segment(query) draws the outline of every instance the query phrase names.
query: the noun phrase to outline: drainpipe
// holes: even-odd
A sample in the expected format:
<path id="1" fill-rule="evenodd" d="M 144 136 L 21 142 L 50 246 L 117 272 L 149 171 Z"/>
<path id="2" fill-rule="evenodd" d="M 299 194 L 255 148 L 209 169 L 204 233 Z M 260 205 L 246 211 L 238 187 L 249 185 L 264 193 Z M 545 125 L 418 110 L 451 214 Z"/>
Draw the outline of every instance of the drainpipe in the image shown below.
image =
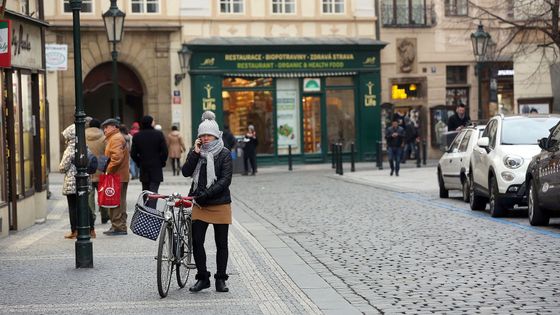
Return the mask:
<path id="1" fill-rule="evenodd" d="M 380 40 L 380 19 L 379 4 L 379 0 L 375 0 L 375 9 L 376 17 L 375 28 L 375 32 L 376 40 Z"/>

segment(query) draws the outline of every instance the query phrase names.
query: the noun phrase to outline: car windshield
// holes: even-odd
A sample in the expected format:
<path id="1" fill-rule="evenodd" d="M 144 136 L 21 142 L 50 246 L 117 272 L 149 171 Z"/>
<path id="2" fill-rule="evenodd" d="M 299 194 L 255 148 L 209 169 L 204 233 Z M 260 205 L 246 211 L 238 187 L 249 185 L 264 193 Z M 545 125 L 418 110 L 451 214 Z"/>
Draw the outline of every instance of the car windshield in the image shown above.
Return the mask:
<path id="1" fill-rule="evenodd" d="M 538 139 L 545 137 L 548 137 L 550 128 L 557 124 L 560 118 L 554 117 L 538 117 L 540 118 L 518 119 L 504 120 L 503 123 L 501 144 L 506 145 L 528 145 L 537 144 Z"/>

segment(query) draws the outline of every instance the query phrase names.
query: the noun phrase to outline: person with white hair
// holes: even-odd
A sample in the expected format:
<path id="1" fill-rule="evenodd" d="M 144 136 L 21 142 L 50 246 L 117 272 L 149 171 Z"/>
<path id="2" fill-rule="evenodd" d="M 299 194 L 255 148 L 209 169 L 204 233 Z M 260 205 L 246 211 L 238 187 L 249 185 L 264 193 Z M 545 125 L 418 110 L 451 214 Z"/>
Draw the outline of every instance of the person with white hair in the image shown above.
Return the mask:
<path id="1" fill-rule="evenodd" d="M 182 174 L 186 177 L 193 177 L 189 195 L 195 198 L 192 210 L 192 223 L 193 253 L 197 270 L 196 278 L 197 282 L 188 290 L 194 293 L 210 287 L 210 273 L 207 269 L 206 260 L 206 254 L 204 246 L 206 232 L 209 225 L 213 223 L 216 246 L 216 262 L 217 270 L 214 276 L 215 280 L 215 287 L 217 292 L 229 292 L 225 282 L 229 278 L 226 272 L 228 257 L 228 232 L 229 226 L 232 222 L 231 199 L 229 187 L 231 183 L 233 170 L 231 154 L 222 141 L 222 133 L 214 119 L 203 119 L 198 128 L 198 134 L 194 144 L 194 148 L 189 151 L 186 161 L 182 168 Z"/>

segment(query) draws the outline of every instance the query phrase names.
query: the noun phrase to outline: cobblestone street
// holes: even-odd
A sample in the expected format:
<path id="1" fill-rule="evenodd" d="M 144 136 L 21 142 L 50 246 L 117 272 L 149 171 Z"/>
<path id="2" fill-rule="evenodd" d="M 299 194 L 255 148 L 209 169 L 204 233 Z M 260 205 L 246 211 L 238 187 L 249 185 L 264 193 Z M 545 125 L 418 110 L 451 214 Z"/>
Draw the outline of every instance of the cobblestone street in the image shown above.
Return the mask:
<path id="1" fill-rule="evenodd" d="M 389 177 L 386 171 L 370 171 L 370 177 L 346 173 L 343 180 L 328 168 L 317 171 L 265 174 L 254 177 L 237 178 L 233 190 L 237 201 L 271 224 L 284 241 L 289 244 L 330 284 L 350 302 L 364 312 L 378 311 L 389 314 L 402 312 L 407 313 L 560 313 L 560 285 L 558 257 L 560 250 L 560 225 L 554 223 L 548 228 L 529 227 L 525 215 L 512 213 L 507 219 L 492 219 L 487 212 L 473 212 L 458 198 L 443 200 L 438 198 L 435 168 L 403 170 L 399 178 Z M 373 176 L 385 177 L 373 183 Z"/>

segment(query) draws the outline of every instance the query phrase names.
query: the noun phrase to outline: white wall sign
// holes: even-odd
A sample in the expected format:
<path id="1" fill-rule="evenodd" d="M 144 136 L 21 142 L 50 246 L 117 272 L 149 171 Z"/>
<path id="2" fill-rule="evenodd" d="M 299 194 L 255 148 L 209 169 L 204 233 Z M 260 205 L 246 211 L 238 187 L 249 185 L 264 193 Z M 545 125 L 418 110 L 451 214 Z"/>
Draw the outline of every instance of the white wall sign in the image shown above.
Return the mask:
<path id="1" fill-rule="evenodd" d="M 67 70 L 68 54 L 68 46 L 64 44 L 45 44 L 45 50 L 46 66 L 47 70 L 63 71 Z"/>

